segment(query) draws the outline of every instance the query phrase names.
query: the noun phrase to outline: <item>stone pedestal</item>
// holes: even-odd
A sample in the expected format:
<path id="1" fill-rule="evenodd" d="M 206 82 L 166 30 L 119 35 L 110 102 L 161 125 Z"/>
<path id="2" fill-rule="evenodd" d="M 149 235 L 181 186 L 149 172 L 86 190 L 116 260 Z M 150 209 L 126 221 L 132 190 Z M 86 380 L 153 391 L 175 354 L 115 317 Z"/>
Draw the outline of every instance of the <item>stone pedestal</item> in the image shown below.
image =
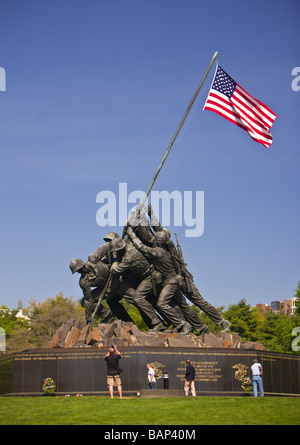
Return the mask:
<path id="1" fill-rule="evenodd" d="M 128 346 L 163 347 L 170 348 L 168 347 L 217 348 L 264 350 L 264 346 L 257 342 L 251 342 L 243 343 L 241 337 L 236 333 L 223 333 L 221 332 L 217 335 L 210 333 L 198 336 L 193 334 L 185 335 L 174 332 L 141 332 L 133 322 L 124 322 L 120 320 L 115 321 L 109 324 L 99 324 L 95 327 L 88 325 L 84 325 L 80 322 L 74 319 L 70 319 L 59 328 L 55 333 L 48 346 L 50 348 L 88 348 L 90 347 L 107 348 L 113 344 L 119 347 Z"/>

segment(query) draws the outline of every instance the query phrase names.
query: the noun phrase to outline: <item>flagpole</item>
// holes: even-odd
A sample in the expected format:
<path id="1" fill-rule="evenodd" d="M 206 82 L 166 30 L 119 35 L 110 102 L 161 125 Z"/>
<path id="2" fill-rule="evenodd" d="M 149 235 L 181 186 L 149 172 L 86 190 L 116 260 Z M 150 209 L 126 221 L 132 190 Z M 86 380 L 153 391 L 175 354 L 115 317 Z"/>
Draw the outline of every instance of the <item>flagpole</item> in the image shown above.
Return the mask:
<path id="1" fill-rule="evenodd" d="M 191 100 L 174 135 L 166 151 L 152 180 L 144 198 L 142 204 L 144 205 L 151 190 L 155 182 L 170 151 L 183 125 L 193 105 L 202 86 L 215 60 L 219 54 L 217 50 L 214 54 L 212 59 L 208 67 Z"/>

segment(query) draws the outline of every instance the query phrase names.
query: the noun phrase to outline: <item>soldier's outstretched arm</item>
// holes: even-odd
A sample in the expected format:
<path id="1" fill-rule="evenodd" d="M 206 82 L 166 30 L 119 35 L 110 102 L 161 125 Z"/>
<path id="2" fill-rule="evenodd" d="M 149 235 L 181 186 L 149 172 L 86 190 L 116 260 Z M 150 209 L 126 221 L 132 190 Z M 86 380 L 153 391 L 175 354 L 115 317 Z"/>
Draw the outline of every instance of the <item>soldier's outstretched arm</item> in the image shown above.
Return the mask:
<path id="1" fill-rule="evenodd" d="M 150 224 L 154 231 L 154 232 L 158 232 L 163 230 L 163 228 L 158 219 L 159 218 L 156 218 L 153 212 L 153 210 L 151 204 L 149 204 L 148 207 L 148 214 L 150 218 Z"/>
<path id="2" fill-rule="evenodd" d="M 122 262 L 114 262 L 112 265 L 110 270 L 113 275 L 120 275 L 124 273 L 128 268 L 128 266 L 125 262 L 121 261 Z"/>
<path id="3" fill-rule="evenodd" d="M 144 248 L 147 247 L 142 242 L 136 235 L 131 227 L 128 227 L 127 232 L 127 233 L 135 247 L 139 250 L 140 250 L 144 251 Z"/>
<path id="4" fill-rule="evenodd" d="M 88 256 L 88 261 L 95 263 L 108 256 L 109 248 L 109 243 L 102 244 L 104 245 L 99 246 L 97 250 L 90 254 L 89 258 Z M 107 259 L 109 259 L 108 257 Z"/>

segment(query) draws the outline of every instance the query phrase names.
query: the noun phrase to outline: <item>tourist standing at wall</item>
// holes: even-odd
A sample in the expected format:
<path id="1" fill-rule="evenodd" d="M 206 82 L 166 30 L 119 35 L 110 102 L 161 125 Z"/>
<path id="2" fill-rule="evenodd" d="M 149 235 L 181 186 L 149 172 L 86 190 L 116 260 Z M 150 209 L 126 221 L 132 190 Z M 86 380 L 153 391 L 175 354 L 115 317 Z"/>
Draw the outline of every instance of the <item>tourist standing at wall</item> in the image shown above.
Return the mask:
<path id="1" fill-rule="evenodd" d="M 190 360 L 186 360 L 186 364 L 185 383 L 184 388 L 185 392 L 185 396 L 188 396 L 189 392 L 189 388 L 191 388 L 191 392 L 194 397 L 196 396 L 195 385 L 194 378 L 195 380 L 195 368 L 190 364 Z"/>
<path id="2" fill-rule="evenodd" d="M 263 371 L 262 366 L 258 361 L 257 359 L 254 359 L 253 364 L 251 367 L 253 388 L 254 397 L 257 397 L 258 393 L 257 392 L 257 386 L 259 387 L 260 397 L 264 397 L 264 392 L 262 379 L 262 375 Z"/>
<path id="3" fill-rule="evenodd" d="M 148 375 L 148 385 L 150 389 L 156 389 L 156 383 L 155 372 L 153 368 L 152 368 L 150 363 L 147 363 Z"/>

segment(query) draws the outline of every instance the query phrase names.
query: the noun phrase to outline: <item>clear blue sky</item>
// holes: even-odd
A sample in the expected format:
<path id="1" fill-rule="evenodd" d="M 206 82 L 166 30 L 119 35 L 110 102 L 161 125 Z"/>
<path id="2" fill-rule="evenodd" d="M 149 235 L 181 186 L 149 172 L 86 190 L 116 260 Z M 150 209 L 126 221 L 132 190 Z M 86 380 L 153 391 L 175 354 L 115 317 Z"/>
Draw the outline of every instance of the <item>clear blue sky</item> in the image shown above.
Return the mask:
<path id="1" fill-rule="evenodd" d="M 170 226 L 171 234 L 178 233 L 186 260 L 202 295 L 216 306 L 233 304 L 244 298 L 253 305 L 292 297 L 300 279 L 299 256 L 299 226 L 300 92 L 292 91 L 292 68 L 300 66 L 299 49 L 300 4 L 298 0 L 241 2 L 236 0 L 205 2 L 197 0 L 26 0 L 2 0 L 0 20 L 0 66 L 6 70 L 6 92 L 0 92 L 0 170 L 1 216 L 0 220 L 1 274 L 0 304 L 15 308 L 20 298 L 25 306 L 30 298 L 42 300 L 61 291 L 68 297 L 80 298 L 78 275 L 71 275 L 69 261 L 76 256 L 84 259 L 101 244 L 106 233 L 111 230 L 121 231 L 121 227 L 99 227 L 96 222 L 98 192 L 105 190 L 118 191 L 119 182 L 127 182 L 128 191 L 146 190 L 184 112 L 215 51 L 220 51 L 219 64 L 248 92 L 269 106 L 279 117 L 272 126 L 273 143 L 270 150 L 253 141 L 245 132 L 214 113 L 202 110 L 213 76 L 212 70 L 186 123 L 155 185 L 154 190 L 204 191 L 205 201 L 204 213 L 205 229 L 201 238 L 186 238 L 184 228 Z"/>

